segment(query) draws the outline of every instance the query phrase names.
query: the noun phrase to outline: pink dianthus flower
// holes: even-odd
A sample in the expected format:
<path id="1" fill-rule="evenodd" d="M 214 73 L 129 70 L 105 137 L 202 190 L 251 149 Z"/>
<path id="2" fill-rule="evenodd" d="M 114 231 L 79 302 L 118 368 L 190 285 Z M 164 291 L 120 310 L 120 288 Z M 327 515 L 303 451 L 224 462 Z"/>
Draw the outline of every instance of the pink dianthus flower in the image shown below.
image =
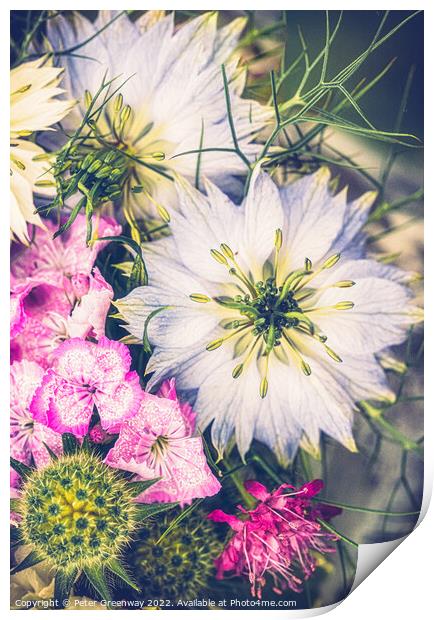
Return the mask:
<path id="1" fill-rule="evenodd" d="M 138 501 L 147 503 L 156 502 L 178 502 L 189 505 L 193 499 L 211 496 L 217 493 L 222 486 L 212 473 L 207 463 L 203 448 L 202 437 L 196 433 L 195 414 L 187 403 L 181 404 L 177 397 L 174 379 L 164 383 L 160 391 L 164 396 L 145 394 L 139 411 L 135 416 L 125 421 L 121 426 L 118 440 L 105 458 L 108 465 L 135 473 L 137 480 L 161 479 L 140 495 Z"/>

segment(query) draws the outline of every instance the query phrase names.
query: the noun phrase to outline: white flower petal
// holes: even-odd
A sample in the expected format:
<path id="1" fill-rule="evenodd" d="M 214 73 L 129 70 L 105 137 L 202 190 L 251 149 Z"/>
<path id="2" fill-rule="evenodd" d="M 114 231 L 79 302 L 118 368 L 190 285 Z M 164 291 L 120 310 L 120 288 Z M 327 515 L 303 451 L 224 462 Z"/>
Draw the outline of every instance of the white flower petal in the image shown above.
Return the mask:
<path id="1" fill-rule="evenodd" d="M 410 313 L 411 307 L 410 301 L 412 296 L 408 289 L 398 283 L 380 278 L 370 277 L 362 279 L 358 279 L 355 285 L 349 289 L 341 288 L 330 288 L 321 295 L 316 304 L 318 308 L 324 307 L 328 309 L 315 311 L 310 314 L 312 320 L 316 321 L 324 334 L 328 337 L 327 344 L 337 349 L 338 354 L 345 352 L 356 354 L 362 354 L 378 352 L 388 346 L 398 344 L 405 339 L 407 328 L 414 320 Z M 352 301 L 355 305 L 351 310 L 337 310 L 329 308 L 342 301 Z"/>

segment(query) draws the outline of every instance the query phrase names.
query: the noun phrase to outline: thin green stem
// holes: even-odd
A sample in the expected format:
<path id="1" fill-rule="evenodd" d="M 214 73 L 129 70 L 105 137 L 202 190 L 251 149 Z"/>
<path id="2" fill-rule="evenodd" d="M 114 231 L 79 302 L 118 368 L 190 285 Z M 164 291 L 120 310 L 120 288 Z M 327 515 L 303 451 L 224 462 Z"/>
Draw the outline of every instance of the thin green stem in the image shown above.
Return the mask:
<path id="1" fill-rule="evenodd" d="M 322 519 L 318 518 L 317 520 L 324 528 L 333 533 L 337 536 L 343 541 L 355 548 L 358 548 L 358 544 L 346 536 L 341 533 L 328 523 Z"/>
<path id="2" fill-rule="evenodd" d="M 400 517 L 415 516 L 419 514 L 419 511 L 403 512 L 393 512 L 386 510 L 381 510 L 366 508 L 359 507 L 339 502 L 331 501 L 329 499 L 320 497 L 312 497 L 310 501 L 319 502 L 332 506 L 355 512 L 369 513 L 376 514 L 382 516 L 386 515 L 390 517 Z"/>
<path id="3" fill-rule="evenodd" d="M 234 484 L 240 495 L 244 503 L 245 508 L 249 509 L 253 509 L 256 505 L 256 501 L 246 490 L 242 478 L 240 477 L 239 470 L 231 465 L 227 458 L 223 459 L 223 463 L 227 469 L 224 475 L 228 474 Z"/>

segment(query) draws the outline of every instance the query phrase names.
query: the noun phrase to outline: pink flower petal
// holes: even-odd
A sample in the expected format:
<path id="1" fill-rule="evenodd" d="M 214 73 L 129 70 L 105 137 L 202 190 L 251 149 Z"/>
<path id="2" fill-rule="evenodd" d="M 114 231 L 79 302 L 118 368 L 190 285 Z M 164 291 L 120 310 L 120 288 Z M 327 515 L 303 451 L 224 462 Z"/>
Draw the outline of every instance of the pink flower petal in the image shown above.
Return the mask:
<path id="1" fill-rule="evenodd" d="M 209 468 L 203 449 L 202 439 L 197 436 L 191 436 L 191 431 L 183 415 L 178 401 L 152 395 L 145 393 L 139 411 L 135 416 L 121 424 L 119 437 L 115 445 L 108 454 L 105 461 L 108 465 L 133 472 L 141 479 L 161 478 L 162 479 L 139 496 L 138 502 L 179 502 L 183 504 L 191 503 L 194 498 L 210 496 L 216 494 L 222 487 Z"/>
<path id="2" fill-rule="evenodd" d="M 48 464 L 51 458 L 46 447 L 47 444 L 58 456 L 62 453 L 62 440 L 59 434 L 34 419 L 29 407 L 34 395 L 40 384 L 44 373 L 43 369 L 36 363 L 25 360 L 19 362 L 14 362 L 11 366 L 11 393 L 10 397 L 11 407 L 10 421 L 11 425 L 11 457 L 30 465 L 32 458 L 37 468 L 43 467 Z"/>
<path id="3" fill-rule="evenodd" d="M 248 480 L 244 482 L 244 486 L 248 493 L 254 497 L 259 500 L 264 501 L 269 498 L 270 495 L 266 487 L 262 484 L 256 481 L 252 480 Z"/>
<path id="4" fill-rule="evenodd" d="M 226 523 L 234 530 L 237 531 L 241 530 L 243 526 L 243 522 L 235 516 L 226 513 L 220 509 L 216 509 L 207 515 L 207 518 L 215 522 Z"/>
<path id="5" fill-rule="evenodd" d="M 139 409 L 143 397 L 143 393 L 137 373 L 134 370 L 125 375 L 124 380 L 116 385 L 115 389 L 109 393 L 99 393 L 95 394 L 95 401 L 101 421 L 101 425 L 104 430 L 111 433 L 115 433 L 119 432 L 121 423 L 134 416 Z"/>
<path id="6" fill-rule="evenodd" d="M 176 388 L 176 381 L 174 377 L 169 380 L 164 381 L 160 387 L 159 391 L 157 392 L 157 396 L 171 400 L 176 401 L 179 403 L 181 413 L 188 427 L 189 432 L 191 435 L 194 431 L 196 426 L 196 414 L 193 410 L 191 406 L 188 402 L 180 402 L 177 395 Z"/>
<path id="7" fill-rule="evenodd" d="M 91 335 L 99 339 L 104 336 L 106 319 L 113 296 L 113 288 L 104 280 L 96 266 L 93 271 L 93 276 L 87 278 L 88 283 L 87 292 L 82 294 L 80 302 L 74 308 L 70 317 L 68 317 L 68 332 L 71 337 L 86 337 Z"/>

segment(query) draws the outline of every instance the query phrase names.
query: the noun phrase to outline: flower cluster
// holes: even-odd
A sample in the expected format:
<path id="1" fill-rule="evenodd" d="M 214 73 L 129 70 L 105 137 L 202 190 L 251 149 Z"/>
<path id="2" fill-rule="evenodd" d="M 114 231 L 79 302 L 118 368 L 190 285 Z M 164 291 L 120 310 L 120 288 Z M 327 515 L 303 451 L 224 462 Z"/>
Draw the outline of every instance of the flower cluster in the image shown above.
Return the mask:
<path id="1" fill-rule="evenodd" d="M 235 533 L 220 556 L 216 559 L 217 579 L 224 579 L 226 571 L 237 576 L 246 575 L 250 582 L 252 595 L 261 598 L 268 574 L 272 578 L 274 591 L 280 595 L 286 588 L 298 592 L 306 579 L 310 577 L 316 567 L 316 562 L 311 552 L 316 551 L 322 553 L 336 551 L 331 543 L 337 540 L 336 536 L 323 529 L 318 518 L 335 516 L 340 510 L 319 504 L 313 505 L 311 500 L 323 487 L 322 481 L 314 480 L 297 489 L 290 484 L 283 484 L 270 494 L 263 484 L 256 481 L 246 481 L 245 488 L 259 503 L 253 510 L 247 510 L 241 507 L 239 516 L 229 515 L 219 509 L 213 511 L 207 517 L 213 521 L 227 523 Z"/>
<path id="2" fill-rule="evenodd" d="M 251 55 L 261 38 L 280 30 L 281 24 L 253 27 L 253 16 L 219 20 L 216 11 L 185 18 L 185 11 L 101 11 L 96 12 L 29 11 L 25 33 L 21 17 L 12 55 L 10 153 L 11 170 L 10 367 L 11 521 L 13 537 L 13 588 L 29 589 L 22 597 L 47 596 L 62 601 L 91 596 L 107 601 L 157 598 L 181 601 L 230 587 L 230 577 L 253 597 L 284 597 L 289 590 L 303 598 L 304 584 L 329 556 L 333 571 L 337 540 L 355 544 L 328 522 L 341 512 L 340 506 L 356 507 L 317 497 L 324 485 L 310 473 L 326 478 L 321 446 L 332 442 L 335 458 L 353 458 L 359 447 L 355 414 L 364 410 L 371 428 L 381 425 L 386 437 L 419 454 L 422 447 L 383 418 L 383 410 L 396 398 L 386 373 L 385 359 L 391 359 L 391 347 L 402 344 L 422 315 L 410 286 L 415 275 L 375 256 L 366 227 L 387 209 L 384 190 L 378 207 L 376 191 L 356 192 L 343 187 L 322 146 L 325 120 L 342 126 L 337 109 L 325 110 L 333 100 L 332 87 L 360 112 L 356 99 L 345 89 L 344 81 L 362 61 L 355 61 L 332 81 L 326 79 L 331 34 L 323 52 L 310 65 L 306 49 L 293 66 L 270 72 L 270 93 L 264 69 L 252 69 Z M 293 97 L 282 102 L 285 82 L 304 55 L 307 74 Z M 323 57 L 321 84 L 305 92 L 310 73 Z M 325 99 L 318 144 L 314 119 L 306 115 Z M 270 492 L 264 484 L 272 479 L 279 485 Z"/>

